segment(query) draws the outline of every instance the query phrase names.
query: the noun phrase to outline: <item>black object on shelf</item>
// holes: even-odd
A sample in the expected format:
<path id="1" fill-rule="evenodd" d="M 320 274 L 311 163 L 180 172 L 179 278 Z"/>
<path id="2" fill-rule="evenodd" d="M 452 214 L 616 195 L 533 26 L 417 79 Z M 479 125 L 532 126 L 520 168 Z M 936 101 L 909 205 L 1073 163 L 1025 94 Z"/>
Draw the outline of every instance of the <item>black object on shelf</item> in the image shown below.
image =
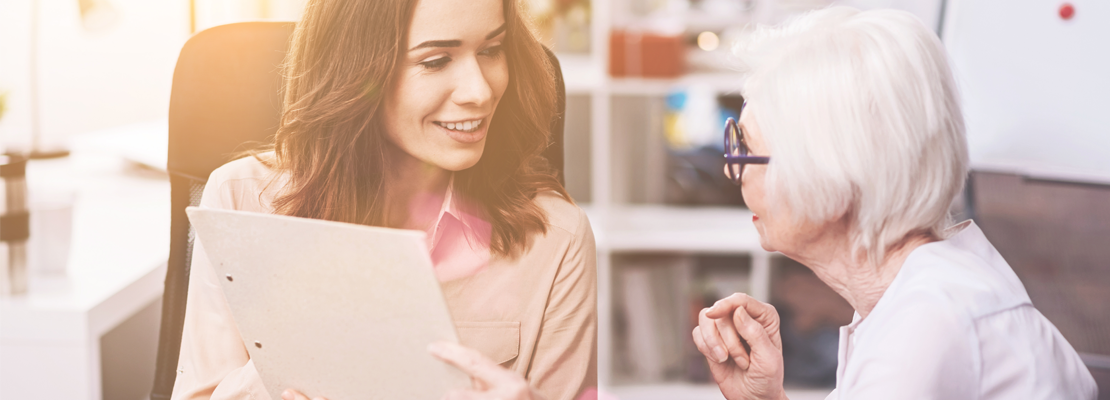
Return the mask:
<path id="1" fill-rule="evenodd" d="M 667 180 L 665 188 L 665 202 L 669 204 L 688 205 L 718 205 L 741 206 L 745 205 L 740 188 L 725 177 L 723 172 L 724 164 L 723 154 L 719 149 L 712 147 L 703 147 L 691 150 L 673 150 L 668 153 L 668 161 Z"/>

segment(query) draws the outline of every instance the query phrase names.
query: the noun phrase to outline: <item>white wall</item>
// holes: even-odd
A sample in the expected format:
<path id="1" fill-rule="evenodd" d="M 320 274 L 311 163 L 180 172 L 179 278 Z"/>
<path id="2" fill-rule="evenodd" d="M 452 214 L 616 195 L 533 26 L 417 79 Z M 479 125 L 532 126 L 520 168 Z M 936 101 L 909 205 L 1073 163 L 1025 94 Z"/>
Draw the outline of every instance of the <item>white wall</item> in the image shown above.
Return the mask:
<path id="1" fill-rule="evenodd" d="M 196 26 L 197 32 L 218 25 L 238 22 L 260 20 L 294 21 L 299 19 L 307 0 L 196 0 Z"/>
<path id="2" fill-rule="evenodd" d="M 188 37 L 188 2 L 184 0 L 106 0 L 115 11 L 114 23 L 95 31 L 83 27 L 77 0 L 34 0 L 38 7 L 39 126 L 42 149 L 65 147 L 66 140 L 74 134 L 131 123 L 166 118 L 173 69 L 180 48 Z M 26 150 L 31 143 L 30 49 L 32 0 L 4 0 L 0 5 L 0 89 L 9 91 L 10 111 L 0 122 L 0 142 L 13 150 Z"/>
<path id="3" fill-rule="evenodd" d="M 29 101 L 29 68 L 27 56 L 30 50 L 30 0 L 2 0 L 0 4 L 0 93 L 7 93 L 7 111 L 4 116 L 0 116 L 0 151 L 6 143 L 13 147 L 19 147 L 29 143 L 30 120 Z"/>
<path id="4" fill-rule="evenodd" d="M 40 142 L 42 149 L 64 148 L 69 137 L 75 134 L 111 127 L 166 118 L 173 70 L 180 49 L 189 36 L 189 0 L 97 0 L 114 8 L 114 23 L 101 29 L 83 28 L 78 0 L 1 0 L 0 5 L 0 92 L 8 92 L 8 112 L 0 121 L 0 149 L 25 150 L 30 149 L 33 126 L 31 112 L 31 40 L 33 5 L 38 5 L 39 97 Z M 198 31 L 221 24 L 255 20 L 297 20 L 306 0 L 196 0 L 196 27 Z"/>

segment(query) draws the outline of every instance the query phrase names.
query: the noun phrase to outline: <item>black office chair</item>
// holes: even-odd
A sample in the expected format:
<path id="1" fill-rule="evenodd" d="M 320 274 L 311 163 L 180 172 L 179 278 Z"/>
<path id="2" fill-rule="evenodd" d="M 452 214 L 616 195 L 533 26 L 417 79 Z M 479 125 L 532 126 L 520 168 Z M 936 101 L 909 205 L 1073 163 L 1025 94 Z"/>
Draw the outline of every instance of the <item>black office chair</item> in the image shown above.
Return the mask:
<path id="1" fill-rule="evenodd" d="M 175 69 L 170 103 L 168 165 L 171 184 L 171 246 L 165 283 L 158 353 L 152 400 L 170 399 L 175 381 L 187 295 L 193 234 L 185 212 L 185 207 L 198 204 L 208 175 L 252 143 L 261 143 L 269 139 L 277 130 L 282 106 L 280 65 L 287 51 L 294 24 L 290 22 L 250 22 L 218 26 L 196 34 L 183 47 Z M 557 113 L 551 125 L 552 142 L 543 153 L 563 183 L 563 114 L 565 107 L 565 89 L 557 58 L 549 49 L 547 53 L 555 68 L 557 83 Z"/>
<path id="2" fill-rule="evenodd" d="M 1110 313 L 1106 312 L 1105 304 L 1110 303 L 1110 249 L 1106 245 L 1110 238 L 1110 185 L 1045 180 L 1009 173 L 981 171 L 971 171 L 967 185 L 968 202 L 972 207 L 972 215 L 985 234 L 1021 280 L 1037 310 L 1051 321 L 1083 359 L 1100 390 L 1098 400 L 1110 400 Z"/>

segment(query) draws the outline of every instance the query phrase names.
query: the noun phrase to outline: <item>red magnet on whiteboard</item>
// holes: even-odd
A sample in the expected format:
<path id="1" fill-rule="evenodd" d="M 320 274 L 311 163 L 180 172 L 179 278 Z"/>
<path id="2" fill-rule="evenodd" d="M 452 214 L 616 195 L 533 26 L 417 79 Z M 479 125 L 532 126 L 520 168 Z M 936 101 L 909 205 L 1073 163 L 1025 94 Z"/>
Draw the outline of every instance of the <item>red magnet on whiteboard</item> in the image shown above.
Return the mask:
<path id="1" fill-rule="evenodd" d="M 1069 3 L 1063 3 L 1059 9 L 1059 14 L 1062 19 L 1066 20 L 1070 20 L 1074 16 L 1075 10 L 1074 6 Z"/>

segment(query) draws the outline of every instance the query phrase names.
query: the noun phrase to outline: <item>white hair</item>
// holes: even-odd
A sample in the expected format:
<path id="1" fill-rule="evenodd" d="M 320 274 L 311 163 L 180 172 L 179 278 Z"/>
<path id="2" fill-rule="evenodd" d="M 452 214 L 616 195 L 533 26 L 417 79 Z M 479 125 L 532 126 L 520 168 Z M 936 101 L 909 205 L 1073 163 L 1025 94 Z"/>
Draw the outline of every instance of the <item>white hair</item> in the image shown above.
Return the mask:
<path id="1" fill-rule="evenodd" d="M 787 205 L 796 217 L 819 223 L 849 217 L 853 250 L 867 256 L 869 262 L 880 263 L 889 249 L 900 244 L 909 234 L 924 233 L 943 239 L 951 219 L 948 209 L 965 184 L 968 162 L 965 128 L 956 86 L 940 39 L 913 14 L 895 10 L 862 11 L 846 7 L 834 7 L 810 12 L 775 27 L 759 27 L 749 40 L 733 49 L 747 75 L 742 93 L 748 104 L 745 113 L 752 113 L 762 132 L 772 156 L 766 175 L 767 199 L 772 214 L 779 205 Z"/>

